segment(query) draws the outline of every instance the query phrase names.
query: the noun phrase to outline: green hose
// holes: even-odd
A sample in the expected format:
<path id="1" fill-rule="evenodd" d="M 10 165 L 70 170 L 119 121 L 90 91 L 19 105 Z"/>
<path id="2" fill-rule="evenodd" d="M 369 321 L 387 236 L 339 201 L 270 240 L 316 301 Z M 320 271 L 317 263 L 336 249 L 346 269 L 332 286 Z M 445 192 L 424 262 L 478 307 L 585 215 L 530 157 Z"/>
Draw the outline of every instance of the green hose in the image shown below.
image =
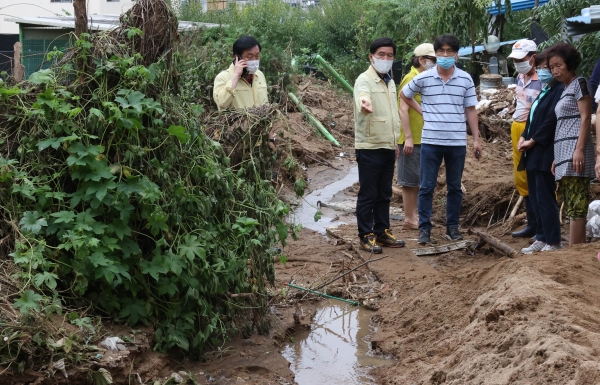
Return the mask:
<path id="1" fill-rule="evenodd" d="M 305 114 L 307 118 L 313 125 L 315 127 L 330 141 L 336 146 L 340 148 L 340 144 L 338 142 L 331 134 L 321 123 L 317 118 L 312 115 L 306 106 L 303 105 L 294 94 L 290 92 L 288 95 L 291 100 L 298 106 L 299 110 Z"/>
<path id="2" fill-rule="evenodd" d="M 328 63 L 321 56 L 317 54 L 315 58 L 326 70 L 329 74 L 333 77 L 352 95 L 353 95 L 353 87 Z"/>
<path id="3" fill-rule="evenodd" d="M 325 298 L 333 299 L 345 302 L 351 304 L 355 306 L 359 306 L 362 305 L 358 302 L 341 298 L 335 297 L 324 293 L 294 285 L 293 282 L 286 285 L 288 286 L 297 289 L 309 292 L 313 294 L 315 294 Z"/>

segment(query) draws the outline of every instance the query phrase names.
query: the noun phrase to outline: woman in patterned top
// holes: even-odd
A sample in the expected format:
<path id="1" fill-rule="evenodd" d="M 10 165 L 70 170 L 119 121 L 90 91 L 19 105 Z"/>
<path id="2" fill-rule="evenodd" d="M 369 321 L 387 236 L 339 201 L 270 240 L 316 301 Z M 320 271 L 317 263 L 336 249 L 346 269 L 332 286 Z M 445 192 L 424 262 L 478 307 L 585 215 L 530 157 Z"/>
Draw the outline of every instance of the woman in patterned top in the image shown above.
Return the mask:
<path id="1" fill-rule="evenodd" d="M 548 66 L 554 78 L 558 81 L 564 83 L 564 90 L 555 108 L 557 123 L 554 142 L 554 157 L 553 172 L 558 183 L 558 191 L 563 199 L 567 215 L 570 219 L 570 245 L 586 242 L 586 217 L 590 200 L 590 181 L 594 176 L 594 149 L 590 131 L 592 102 L 586 78 L 578 77 L 575 72 L 581 61 L 581 57 L 579 53 L 571 44 L 559 43 L 550 48 L 547 53 Z"/>

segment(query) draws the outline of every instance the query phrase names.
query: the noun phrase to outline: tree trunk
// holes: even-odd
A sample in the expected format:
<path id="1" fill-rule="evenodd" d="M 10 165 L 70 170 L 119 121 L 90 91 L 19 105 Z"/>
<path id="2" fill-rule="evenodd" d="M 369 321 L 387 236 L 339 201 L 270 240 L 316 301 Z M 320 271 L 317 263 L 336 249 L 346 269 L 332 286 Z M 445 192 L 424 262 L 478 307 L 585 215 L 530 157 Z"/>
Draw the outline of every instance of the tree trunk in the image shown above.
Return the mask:
<path id="1" fill-rule="evenodd" d="M 75 17 L 75 34 L 79 37 L 83 33 L 88 33 L 88 21 L 86 4 L 86 0 L 73 0 L 74 11 Z"/>

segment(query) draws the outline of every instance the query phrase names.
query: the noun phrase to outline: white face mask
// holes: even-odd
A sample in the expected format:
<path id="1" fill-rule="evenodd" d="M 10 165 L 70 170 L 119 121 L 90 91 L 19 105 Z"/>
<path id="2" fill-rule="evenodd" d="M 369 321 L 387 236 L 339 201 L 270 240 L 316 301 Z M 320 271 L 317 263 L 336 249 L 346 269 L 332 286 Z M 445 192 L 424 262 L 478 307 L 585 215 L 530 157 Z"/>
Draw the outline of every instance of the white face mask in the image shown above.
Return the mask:
<path id="1" fill-rule="evenodd" d="M 384 60 L 373 57 L 373 62 L 372 64 L 376 71 L 382 74 L 384 74 L 388 73 L 391 69 L 393 64 L 393 60 Z"/>
<path id="2" fill-rule="evenodd" d="M 425 65 L 424 66 L 425 70 L 428 70 L 436 66 L 436 63 L 435 63 L 431 61 L 425 61 Z"/>
<path id="3" fill-rule="evenodd" d="M 529 63 L 531 62 L 515 62 L 514 65 L 515 65 L 515 69 L 521 74 L 525 74 L 529 73 L 532 68 L 532 65 Z"/>
<path id="4" fill-rule="evenodd" d="M 247 65 L 247 70 L 249 74 L 253 74 L 256 73 L 259 67 L 259 64 L 260 60 L 254 60 L 250 61 L 246 61 Z"/>

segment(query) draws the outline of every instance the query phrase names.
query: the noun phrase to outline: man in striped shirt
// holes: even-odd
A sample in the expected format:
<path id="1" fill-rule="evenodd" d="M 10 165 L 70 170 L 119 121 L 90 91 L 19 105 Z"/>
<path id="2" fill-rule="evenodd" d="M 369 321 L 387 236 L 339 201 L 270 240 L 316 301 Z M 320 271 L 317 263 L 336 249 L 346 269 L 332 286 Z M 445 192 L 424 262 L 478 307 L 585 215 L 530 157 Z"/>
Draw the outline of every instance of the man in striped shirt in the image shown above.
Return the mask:
<path id="1" fill-rule="evenodd" d="M 431 243 L 431 220 L 433 196 L 439 170 L 443 159 L 446 170 L 447 200 L 446 209 L 446 238 L 453 241 L 463 239 L 459 226 L 459 219 L 462 202 L 461 180 L 466 156 L 466 123 L 470 126 L 474 140 L 473 150 L 475 158 L 480 159 L 482 152 L 479 136 L 477 112 L 475 108 L 477 101 L 474 82 L 469 74 L 456 67 L 455 63 L 460 45 L 458 39 L 449 33 L 438 37 L 434 43 L 437 62 L 436 67 L 422 73 L 416 77 L 401 90 L 401 97 L 403 102 L 423 115 L 424 125 L 422 132 L 420 174 L 421 183 L 418 201 L 419 225 L 419 243 Z M 401 125 L 408 125 L 408 114 L 401 112 Z M 413 99 L 416 94 L 421 94 L 422 108 Z M 412 144 L 412 138 L 406 137 L 406 144 Z"/>

